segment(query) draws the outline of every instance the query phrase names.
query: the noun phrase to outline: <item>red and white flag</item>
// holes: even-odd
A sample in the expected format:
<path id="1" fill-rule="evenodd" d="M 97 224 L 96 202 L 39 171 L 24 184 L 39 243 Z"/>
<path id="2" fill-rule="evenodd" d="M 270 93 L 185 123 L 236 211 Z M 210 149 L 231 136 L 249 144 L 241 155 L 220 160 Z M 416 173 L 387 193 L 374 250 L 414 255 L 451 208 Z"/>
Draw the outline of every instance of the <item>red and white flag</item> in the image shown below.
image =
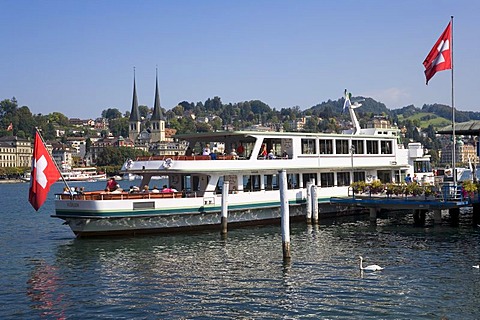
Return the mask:
<path id="1" fill-rule="evenodd" d="M 13 129 L 13 123 L 10 123 L 8 127 L 7 126 L 7 131 L 12 131 Z"/>
<path id="2" fill-rule="evenodd" d="M 423 63 L 425 69 L 426 83 L 428 86 L 428 81 L 434 76 L 436 72 L 449 69 L 452 69 L 451 49 L 452 41 L 452 37 L 451 26 L 452 22 L 450 22 L 445 30 L 435 44 L 425 59 Z"/>
<path id="3" fill-rule="evenodd" d="M 38 132 L 36 132 L 34 144 L 34 149 L 32 163 L 32 168 L 30 180 L 29 201 L 36 211 L 42 206 L 46 199 L 51 185 L 60 179 L 60 174 L 48 152 Z"/>

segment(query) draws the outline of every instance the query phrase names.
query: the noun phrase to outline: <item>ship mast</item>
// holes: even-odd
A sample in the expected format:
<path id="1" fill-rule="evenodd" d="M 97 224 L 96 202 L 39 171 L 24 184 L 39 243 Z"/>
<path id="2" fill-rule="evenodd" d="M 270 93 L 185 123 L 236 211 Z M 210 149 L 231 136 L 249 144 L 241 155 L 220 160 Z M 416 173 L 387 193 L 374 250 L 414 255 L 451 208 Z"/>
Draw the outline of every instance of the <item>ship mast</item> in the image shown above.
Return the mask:
<path id="1" fill-rule="evenodd" d="M 360 132 L 360 125 L 357 118 L 355 113 L 354 110 L 362 105 L 361 103 L 355 102 L 352 104 L 350 98 L 351 100 L 351 93 L 347 92 L 346 88 L 344 92 L 345 100 L 343 108 L 344 113 L 346 109 L 348 109 L 351 119 L 353 125 L 352 132 L 353 135 L 358 135 Z"/>

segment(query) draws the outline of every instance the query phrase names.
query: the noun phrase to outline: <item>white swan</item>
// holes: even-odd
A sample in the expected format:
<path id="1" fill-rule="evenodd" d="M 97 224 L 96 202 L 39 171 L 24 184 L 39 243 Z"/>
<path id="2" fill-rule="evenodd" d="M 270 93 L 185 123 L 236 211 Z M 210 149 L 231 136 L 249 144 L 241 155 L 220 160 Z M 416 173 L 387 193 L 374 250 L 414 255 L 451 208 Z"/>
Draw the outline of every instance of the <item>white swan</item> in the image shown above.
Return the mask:
<path id="1" fill-rule="evenodd" d="M 363 266 L 363 257 L 361 256 L 359 256 L 360 262 L 360 268 L 361 270 L 370 271 L 379 271 L 385 269 L 377 265 L 371 265 L 364 267 Z"/>
<path id="2" fill-rule="evenodd" d="M 480 269 L 480 265 L 475 265 L 471 267 L 474 267 L 472 268 Z"/>

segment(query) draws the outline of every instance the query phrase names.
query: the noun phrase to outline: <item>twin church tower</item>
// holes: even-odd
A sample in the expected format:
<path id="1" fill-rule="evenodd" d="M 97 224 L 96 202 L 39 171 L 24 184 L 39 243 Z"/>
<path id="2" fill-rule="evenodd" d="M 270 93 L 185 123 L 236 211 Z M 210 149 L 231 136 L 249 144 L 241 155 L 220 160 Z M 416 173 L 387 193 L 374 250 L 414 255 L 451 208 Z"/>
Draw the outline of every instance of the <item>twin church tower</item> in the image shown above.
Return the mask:
<path id="1" fill-rule="evenodd" d="M 154 143 L 162 141 L 165 141 L 165 120 L 161 109 L 158 85 L 158 70 L 156 73 L 156 83 L 154 105 L 153 113 L 150 119 L 150 128 L 142 128 L 142 119 L 140 115 L 136 90 L 135 71 L 134 74 L 133 93 L 132 106 L 129 121 L 129 131 L 128 131 L 130 140 L 137 144 Z"/>

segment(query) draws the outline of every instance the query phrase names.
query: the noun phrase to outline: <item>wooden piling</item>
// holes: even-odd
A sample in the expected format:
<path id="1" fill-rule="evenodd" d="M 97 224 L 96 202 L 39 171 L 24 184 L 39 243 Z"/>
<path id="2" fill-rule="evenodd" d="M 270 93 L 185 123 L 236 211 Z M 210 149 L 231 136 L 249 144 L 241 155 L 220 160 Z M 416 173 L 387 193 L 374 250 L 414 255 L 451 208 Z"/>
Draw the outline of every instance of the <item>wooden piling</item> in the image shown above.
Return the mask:
<path id="1" fill-rule="evenodd" d="M 318 197 L 317 186 L 314 184 L 312 184 L 311 188 L 312 200 L 311 204 L 312 208 L 312 220 L 313 224 L 318 224 L 319 215 L 318 202 Z"/>
<path id="2" fill-rule="evenodd" d="M 280 192 L 281 212 L 281 222 L 282 236 L 283 258 L 284 260 L 288 260 L 291 258 L 290 251 L 290 240 L 289 217 L 289 207 L 287 191 L 287 179 L 286 170 L 282 169 L 284 170 L 279 171 Z"/>
<path id="3" fill-rule="evenodd" d="M 442 218 L 442 210 L 436 209 L 433 212 L 434 225 L 435 224 L 441 224 Z"/>
<path id="4" fill-rule="evenodd" d="M 377 216 L 377 208 L 370 208 L 369 211 L 369 216 L 370 222 L 376 222 Z"/>
<path id="5" fill-rule="evenodd" d="M 229 183 L 228 181 L 224 181 L 222 192 L 222 199 L 221 203 L 222 207 L 221 212 L 221 234 L 223 235 L 227 234 L 228 213 L 228 201 L 229 187 Z"/>
<path id="6" fill-rule="evenodd" d="M 474 203 L 473 206 L 472 223 L 475 226 L 480 224 L 480 203 Z"/>
<path id="7" fill-rule="evenodd" d="M 307 224 L 311 224 L 312 220 L 312 201 L 311 192 L 312 182 L 307 182 L 306 187 L 306 220 Z"/>
<path id="8" fill-rule="evenodd" d="M 460 209 L 458 208 L 451 208 L 450 210 L 449 208 L 449 213 L 451 221 L 451 225 L 453 226 L 457 226 L 459 225 L 459 221 Z"/>

